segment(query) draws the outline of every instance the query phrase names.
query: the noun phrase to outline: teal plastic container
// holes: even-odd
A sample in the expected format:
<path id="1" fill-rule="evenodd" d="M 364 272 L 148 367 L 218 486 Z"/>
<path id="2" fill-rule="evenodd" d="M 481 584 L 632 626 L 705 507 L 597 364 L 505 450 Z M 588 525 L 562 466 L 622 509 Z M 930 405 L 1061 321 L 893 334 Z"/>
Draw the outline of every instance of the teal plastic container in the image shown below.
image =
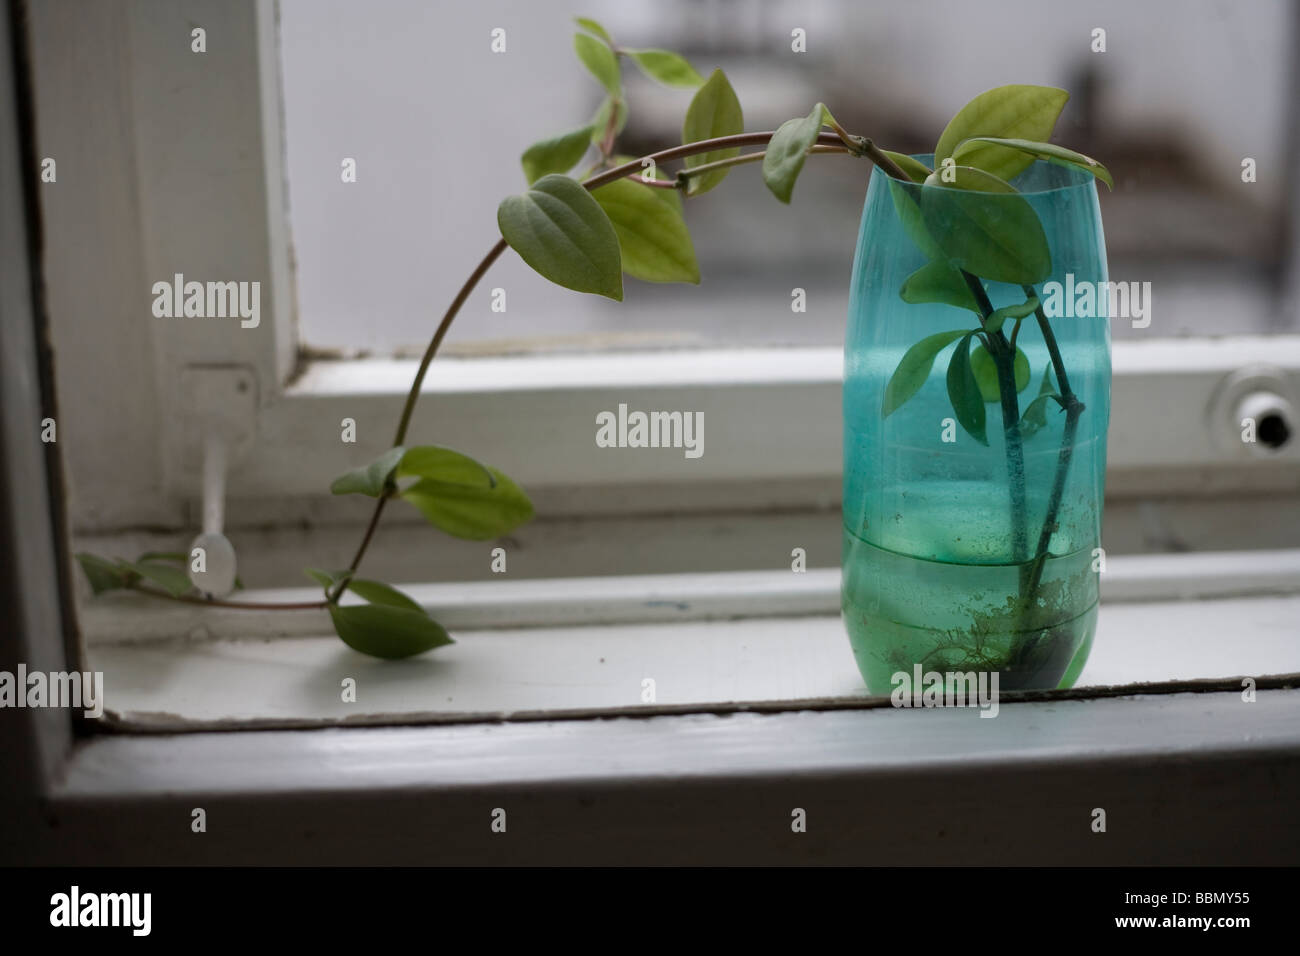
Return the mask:
<path id="1" fill-rule="evenodd" d="M 871 693 L 889 694 L 901 673 L 999 672 L 1000 690 L 1069 687 L 1079 676 L 1091 647 L 1097 618 L 1099 558 L 1111 373 L 1106 258 L 1096 187 L 1091 175 L 1038 161 L 1013 181 L 1021 195 L 955 194 L 956 190 L 898 183 L 876 169 L 871 175 L 855 258 L 845 350 L 842 611 L 856 661 Z M 1025 303 L 1031 291 L 1040 298 L 1049 334 L 1034 313 L 1021 320 L 1015 342 L 1029 363 L 1028 379 L 1013 379 L 1009 348 L 1002 353 L 1006 366 L 986 404 L 985 445 L 963 428 L 949 395 L 948 367 L 958 342 L 943 347 L 919 390 L 885 416 L 886 387 L 907 350 L 928 335 L 984 327 L 974 311 L 944 302 L 903 300 L 903 283 L 937 258 L 982 271 L 978 282 L 993 309 Z M 1000 265 L 997 247 L 971 247 L 972 225 L 1024 222 L 1026 202 L 1037 218 L 1050 251 L 1050 273 L 1027 289 Z M 1069 388 L 1063 390 L 1048 344 L 1053 337 Z M 999 333 L 1008 344 L 1017 325 L 1008 318 Z M 1010 412 L 1003 393 L 1024 384 Z M 955 236 L 967 244 L 956 258 L 948 241 Z"/>

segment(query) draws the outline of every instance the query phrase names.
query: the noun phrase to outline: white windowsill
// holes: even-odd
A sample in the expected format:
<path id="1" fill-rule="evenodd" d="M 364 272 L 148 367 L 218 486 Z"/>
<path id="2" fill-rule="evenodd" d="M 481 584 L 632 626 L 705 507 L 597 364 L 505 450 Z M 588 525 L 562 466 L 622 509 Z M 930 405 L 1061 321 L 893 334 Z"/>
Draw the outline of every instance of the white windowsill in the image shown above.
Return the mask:
<path id="1" fill-rule="evenodd" d="M 201 609 L 130 598 L 95 602 L 83 614 L 92 668 L 105 670 L 108 706 L 116 718 L 139 727 L 463 718 L 645 707 L 643 680 L 654 680 L 656 706 L 705 706 L 866 696 L 838 615 L 838 571 L 770 572 L 412 586 L 406 588 L 449 626 L 458 643 L 404 663 L 370 660 L 340 645 L 322 612 L 265 614 Z M 1107 570 L 1097 637 L 1080 688 L 1300 673 L 1300 645 L 1293 639 L 1300 610 L 1300 551 L 1115 558 Z M 343 703 L 339 688 L 349 676 L 357 681 L 357 702 Z M 314 591 L 261 592 L 265 599 L 312 598 Z"/>

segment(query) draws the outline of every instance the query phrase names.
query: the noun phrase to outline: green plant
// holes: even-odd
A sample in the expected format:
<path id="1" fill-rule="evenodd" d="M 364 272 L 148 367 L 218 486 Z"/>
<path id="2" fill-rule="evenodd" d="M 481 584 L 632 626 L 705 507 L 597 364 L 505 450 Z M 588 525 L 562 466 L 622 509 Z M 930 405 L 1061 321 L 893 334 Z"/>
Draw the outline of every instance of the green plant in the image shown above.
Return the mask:
<path id="1" fill-rule="evenodd" d="M 974 313 L 975 324 L 923 339 L 905 353 L 886 390 L 882 414 L 889 415 L 920 389 L 942 348 L 957 342 L 946 376 L 955 418 L 974 439 L 987 443 L 985 402 L 1001 403 L 1018 536 L 1024 538 L 1022 433 L 1040 423 L 1049 400 L 1062 405 L 1070 428 L 1083 408 L 1074 397 L 1033 285 L 1048 273 L 1050 261 L 1043 232 L 1027 202 L 1006 216 L 1009 180 L 1036 159 L 1076 166 L 1110 182 L 1105 168 L 1085 156 L 1046 142 L 1068 95 L 1059 89 L 1011 85 L 983 93 L 953 117 L 935 147 L 938 171 L 844 129 L 822 103 L 771 132 L 744 133 L 741 104 L 721 69 L 704 78 L 683 58 L 669 51 L 623 49 L 598 23 L 580 17 L 573 45 L 578 58 L 606 93 L 589 123 L 528 147 L 520 159 L 529 188 L 502 201 L 497 212 L 501 236 L 471 273 L 442 317 L 420 362 L 388 452 L 333 482 L 332 493 L 365 495 L 375 500 L 372 517 L 347 568 L 306 571 L 324 589 L 321 601 L 274 604 L 218 599 L 196 593 L 184 571 L 187 555 L 145 555 L 135 562 L 77 555 L 94 593 L 124 588 L 195 604 L 263 610 L 328 609 L 340 639 L 362 653 L 391 658 L 410 656 L 452 641 L 444 629 L 415 602 L 389 585 L 356 576 L 388 501 L 412 504 L 432 525 L 455 537 L 482 540 L 501 536 L 533 517 L 526 493 L 502 473 L 454 450 L 433 446 L 406 447 L 405 440 L 426 373 L 458 312 L 483 275 L 509 246 L 540 275 L 566 288 L 622 300 L 624 274 L 648 281 L 699 283 L 699 268 L 682 211 L 682 197 L 696 197 L 718 186 L 734 166 L 759 162 L 765 184 L 780 201 L 788 203 L 807 157 L 834 153 L 867 159 L 887 173 L 911 235 L 932 261 L 909 278 L 899 293 L 909 302 L 943 302 Z M 682 144 L 641 157 L 622 156 L 616 146 L 629 115 L 622 85 L 622 66 L 629 62 L 662 85 L 695 90 L 684 117 Z M 1017 397 L 1032 373 L 1015 344 L 1020 323 L 1034 314 L 1052 351 L 1056 386 L 1045 375 L 1039 396 L 1020 415 Z M 1025 304 L 994 311 L 980 280 L 1015 282 L 1025 288 Z M 936 196 L 960 207 L 959 225 L 933 229 Z M 1023 593 L 1033 593 L 1047 545 L 1049 517 L 1033 563 L 1026 563 Z M 578 179 L 571 173 L 593 149 L 597 158 Z M 980 197 L 1003 193 L 999 215 Z M 349 590 L 367 603 L 342 605 L 339 598 Z M 660 166 L 680 160 L 683 166 L 670 176 Z M 902 184 L 942 187 L 907 191 Z M 1068 466 L 1068 441 L 1060 465 Z"/>

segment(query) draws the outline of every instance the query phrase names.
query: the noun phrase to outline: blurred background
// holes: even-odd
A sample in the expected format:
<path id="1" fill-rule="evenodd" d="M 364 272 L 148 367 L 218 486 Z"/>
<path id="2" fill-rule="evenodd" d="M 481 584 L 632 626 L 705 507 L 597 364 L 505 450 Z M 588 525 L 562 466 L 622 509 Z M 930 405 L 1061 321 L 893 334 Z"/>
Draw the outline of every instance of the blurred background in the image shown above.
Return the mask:
<path id="1" fill-rule="evenodd" d="M 748 130 L 771 129 L 823 99 L 844 125 L 898 151 L 929 152 L 948 118 L 972 95 L 1010 81 L 1062 86 L 1073 94 L 1054 139 L 1102 159 L 1116 176 L 1115 192 L 1101 194 L 1113 280 L 1153 282 L 1152 326 L 1140 331 L 1116 322 L 1116 338 L 1296 331 L 1296 196 L 1288 160 L 1299 143 L 1297 103 L 1300 5 L 1280 0 L 1095 0 L 1081 5 L 1036 0 L 918 0 L 904 4 L 847 0 L 658 0 L 654 4 L 587 0 L 490 0 L 479 2 L 281 0 L 281 41 L 290 206 L 302 343 L 331 354 L 401 354 L 421 348 L 450 297 L 497 236 L 494 209 L 501 198 L 526 186 L 517 157 L 533 141 L 585 125 L 603 94 L 572 53 L 573 14 L 595 17 L 627 48 L 663 47 L 685 54 L 703 75 L 722 66 L 739 94 Z M 721 188 L 686 205 L 704 280 L 701 289 L 630 281 L 623 305 L 552 288 L 509 253 L 491 272 L 450 335 L 448 351 L 471 352 L 842 343 L 850 268 L 869 168 L 865 162 L 831 155 L 810 160 L 788 209 L 772 199 L 754 166 L 733 171 Z M 691 91 L 658 87 L 627 64 L 624 77 L 632 115 L 619 152 L 641 154 L 677 144 Z M 358 182 L 340 186 L 341 158 L 357 159 Z M 807 289 L 808 312 L 791 314 L 793 287 Z M 507 290 L 507 312 L 489 310 L 492 288 Z M 506 30 L 506 53 L 490 52 L 491 30 Z M 806 30 L 806 53 L 791 52 L 791 30 Z M 1257 163 L 1257 182 L 1242 182 L 1242 160 Z M 1095 28 L 1105 29 L 1105 52 L 1093 52 Z"/>

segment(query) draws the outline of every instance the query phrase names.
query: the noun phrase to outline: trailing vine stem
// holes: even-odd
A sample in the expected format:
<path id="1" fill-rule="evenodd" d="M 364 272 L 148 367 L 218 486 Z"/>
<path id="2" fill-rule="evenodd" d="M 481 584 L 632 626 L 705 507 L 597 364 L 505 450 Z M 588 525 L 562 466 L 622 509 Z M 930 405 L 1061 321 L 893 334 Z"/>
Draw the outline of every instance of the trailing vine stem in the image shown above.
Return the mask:
<path id="1" fill-rule="evenodd" d="M 396 448 L 405 441 L 428 369 L 459 312 L 481 279 L 508 247 L 504 239 L 499 239 L 487 252 L 465 281 L 445 312 L 424 352 L 404 404 L 392 444 Z M 767 131 L 717 137 L 676 146 L 608 168 L 584 180 L 581 185 L 589 191 L 623 178 L 642 179 L 644 159 L 652 160 L 655 164 L 729 148 L 766 145 L 776 131 Z M 904 175 L 897 166 L 867 140 L 856 139 L 851 143 L 835 132 L 822 132 L 810 150 L 810 154 L 848 154 L 869 157 L 893 176 Z M 186 596 L 173 598 L 183 602 L 231 608 L 266 610 L 297 610 L 327 608 L 336 603 L 346 586 L 335 586 L 325 601 L 276 603 L 237 602 Z M 655 182 L 661 187 L 684 190 L 691 176 L 708 170 L 762 161 L 764 152 L 733 157 L 684 170 L 676 181 Z M 371 543 L 393 488 L 379 496 L 362 538 L 348 568 L 348 577 L 357 571 Z M 153 589 L 136 587 L 143 593 L 166 598 L 174 596 Z"/>

